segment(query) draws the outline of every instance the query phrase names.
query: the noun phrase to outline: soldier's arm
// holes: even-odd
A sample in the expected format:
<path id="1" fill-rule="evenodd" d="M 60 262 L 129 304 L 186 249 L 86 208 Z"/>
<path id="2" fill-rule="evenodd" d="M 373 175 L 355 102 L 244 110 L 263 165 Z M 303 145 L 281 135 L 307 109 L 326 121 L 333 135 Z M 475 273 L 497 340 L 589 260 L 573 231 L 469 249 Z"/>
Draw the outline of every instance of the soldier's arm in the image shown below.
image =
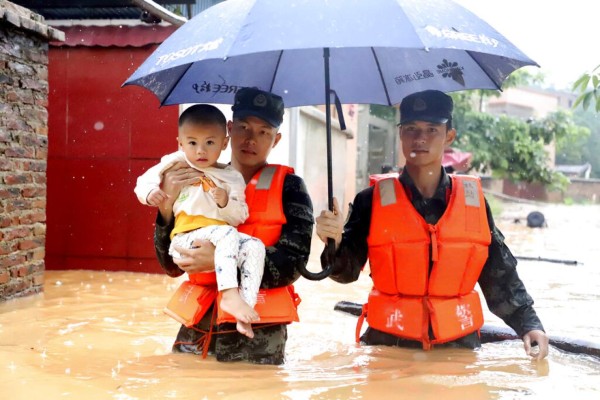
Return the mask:
<path id="1" fill-rule="evenodd" d="M 486 200 L 486 206 L 492 237 L 492 241 L 489 247 L 488 259 L 485 264 L 479 279 L 479 284 L 490 311 L 499 317 L 521 337 L 531 330 L 545 330 L 533 307 L 534 301 L 527 291 L 517 272 L 517 261 L 504 241 L 504 237 L 495 225 L 489 206 Z"/>
<path id="2" fill-rule="evenodd" d="M 170 233 L 172 231 L 174 223 L 174 218 L 170 218 L 170 223 L 166 223 L 159 212 L 157 215 L 155 226 L 154 239 L 155 251 L 159 262 L 166 274 L 172 277 L 177 277 L 185 273 L 173 261 L 172 257 L 167 253 L 171 242 Z"/>
<path id="3" fill-rule="evenodd" d="M 266 246 L 266 253 L 265 268 L 261 288 L 269 288 L 286 286 L 296 281 L 300 277 L 298 266 L 306 266 L 309 257 L 314 220 L 312 203 L 304 182 L 301 177 L 290 174 L 285 177 L 282 197 L 283 209 L 287 223 L 283 225 L 281 235 L 277 243 L 273 246 Z"/>
<path id="4" fill-rule="evenodd" d="M 344 227 L 344 232 L 342 236 L 342 240 L 333 258 L 326 246 L 321 255 L 321 264 L 324 269 L 328 265 L 333 265 L 333 271 L 331 278 L 335 281 L 341 283 L 346 283 L 353 282 L 357 280 L 367 260 L 368 252 L 367 238 L 370 229 L 373 188 L 371 187 L 357 194 L 352 205 L 350 207 L 348 219 Z"/>

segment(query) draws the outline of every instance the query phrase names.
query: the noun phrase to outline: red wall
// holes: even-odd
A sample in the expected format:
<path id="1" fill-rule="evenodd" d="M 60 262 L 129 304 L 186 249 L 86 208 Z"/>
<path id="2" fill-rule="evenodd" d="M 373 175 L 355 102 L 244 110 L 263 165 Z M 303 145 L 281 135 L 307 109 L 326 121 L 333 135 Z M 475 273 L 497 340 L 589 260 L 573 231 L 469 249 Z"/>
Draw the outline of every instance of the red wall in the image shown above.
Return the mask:
<path id="1" fill-rule="evenodd" d="M 161 272 L 155 257 L 152 237 L 156 209 L 139 204 L 133 192 L 136 178 L 165 153 L 176 150 L 178 106 L 159 107 L 158 100 L 147 90 L 132 86 L 121 88 L 122 84 L 153 50 L 154 46 L 138 47 L 51 47 L 49 53 L 49 148 L 47 178 L 47 231 L 45 263 L 47 269 L 72 269 L 123 270 L 143 272 Z"/>

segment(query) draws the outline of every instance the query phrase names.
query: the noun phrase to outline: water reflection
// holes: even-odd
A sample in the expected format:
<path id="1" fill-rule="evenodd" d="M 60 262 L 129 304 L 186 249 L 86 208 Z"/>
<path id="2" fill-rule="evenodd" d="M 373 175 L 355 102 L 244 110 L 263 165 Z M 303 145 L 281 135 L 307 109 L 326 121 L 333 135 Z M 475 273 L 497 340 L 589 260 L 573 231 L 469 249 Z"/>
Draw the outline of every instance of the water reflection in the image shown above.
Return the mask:
<path id="1" fill-rule="evenodd" d="M 15 400 L 36 398 L 41 395 L 49 399 L 295 399 L 362 399 L 399 397 L 425 399 L 512 399 L 566 396 L 579 399 L 597 399 L 599 394 L 600 360 L 588 356 L 571 354 L 552 348 L 547 361 L 533 362 L 525 355 L 520 340 L 486 344 L 479 351 L 440 349 L 431 352 L 381 347 L 362 347 L 354 344 L 355 317 L 332 310 L 338 301 L 364 302 L 371 284 L 366 273 L 356 284 L 340 285 L 328 280 L 321 282 L 298 281 L 297 288 L 303 298 L 300 310 L 301 323 L 290 326 L 286 364 L 280 367 L 251 365 L 242 363 L 226 364 L 189 355 L 171 354 L 170 348 L 179 325 L 162 313 L 162 309 L 179 282 L 165 276 L 122 272 L 50 271 L 45 274 L 45 294 L 0 303 L 0 393 Z M 508 207 L 497 221 L 516 255 L 577 259 L 584 263 L 576 266 L 530 261 L 520 263 L 520 274 L 535 299 L 538 312 L 550 334 L 600 342 L 600 322 L 595 311 L 600 307 L 598 250 L 593 242 L 600 227 L 600 207 L 543 208 L 549 228 L 532 230 L 514 222 L 514 214 L 526 215 L 528 208 Z M 486 323 L 498 323 L 494 316 L 486 315 Z"/>

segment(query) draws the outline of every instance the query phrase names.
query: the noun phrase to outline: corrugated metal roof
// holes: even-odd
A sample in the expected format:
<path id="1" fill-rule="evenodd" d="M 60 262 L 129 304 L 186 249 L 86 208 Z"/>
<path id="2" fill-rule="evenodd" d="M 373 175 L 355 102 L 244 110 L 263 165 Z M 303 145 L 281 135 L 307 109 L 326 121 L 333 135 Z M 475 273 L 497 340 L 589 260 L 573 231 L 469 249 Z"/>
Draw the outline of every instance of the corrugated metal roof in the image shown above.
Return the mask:
<path id="1" fill-rule="evenodd" d="M 132 19 L 136 20 L 141 19 L 143 10 L 135 5 L 129 0 L 77 0 L 73 1 L 67 0 L 11 0 L 12 2 L 27 8 L 41 15 L 47 20 L 108 19 Z M 194 4 L 194 0 L 165 0 L 167 1 L 153 0 L 160 5 Z"/>
<path id="2" fill-rule="evenodd" d="M 125 26 L 55 26 L 55 28 L 65 33 L 65 40 L 61 42 L 51 42 L 50 45 L 58 47 L 73 47 L 78 46 L 91 47 L 95 46 L 106 47 L 140 47 L 152 44 L 160 44 L 177 29 L 177 26 L 147 25 Z"/>
<path id="3" fill-rule="evenodd" d="M 44 16 L 45 20 L 60 20 L 83 19 L 139 19 L 143 10 L 136 7 L 89 8 L 77 7 L 71 8 L 52 8 L 34 9 L 32 10 Z"/>

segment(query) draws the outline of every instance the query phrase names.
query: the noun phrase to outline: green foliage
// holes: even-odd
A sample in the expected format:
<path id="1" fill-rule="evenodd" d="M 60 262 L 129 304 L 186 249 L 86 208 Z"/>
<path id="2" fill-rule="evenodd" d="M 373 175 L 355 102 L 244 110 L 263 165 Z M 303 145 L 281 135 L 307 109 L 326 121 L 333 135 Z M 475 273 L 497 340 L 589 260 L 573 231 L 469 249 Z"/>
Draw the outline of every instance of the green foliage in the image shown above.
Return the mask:
<path id="1" fill-rule="evenodd" d="M 501 92 L 488 90 L 477 90 L 452 93 L 455 105 L 454 112 L 454 126 L 458 132 L 456 146 L 473 154 L 472 165 L 474 169 L 483 172 L 491 172 L 493 176 L 509 179 L 513 181 L 538 182 L 547 185 L 550 190 L 564 190 L 568 184 L 568 179 L 562 174 L 551 170 L 548 166 L 548 155 L 544 147 L 555 140 L 557 152 L 574 161 L 578 155 L 581 163 L 598 157 L 600 153 L 600 118 L 597 118 L 598 140 L 592 143 L 588 140 L 591 133 L 579 119 L 576 124 L 572 113 L 564 110 L 549 114 L 546 118 L 527 122 L 505 116 L 498 117 L 474 111 L 480 109 L 485 97 L 498 96 Z M 503 89 L 524 85 L 536 86 L 543 83 L 545 77 L 539 73 L 531 73 L 525 69 L 521 69 L 511 74 L 504 82 Z M 596 78 L 590 78 L 598 90 L 600 65 L 597 69 Z M 594 157 L 589 151 L 594 151 Z"/>
<path id="2" fill-rule="evenodd" d="M 555 161 L 559 164 L 583 164 L 588 161 L 587 155 L 585 149 L 590 137 L 590 129 L 586 127 L 577 125 L 574 120 L 571 111 L 562 110 L 549 116 L 546 120 L 546 129 L 551 132 L 555 132 L 555 141 L 556 154 Z"/>
<path id="3" fill-rule="evenodd" d="M 397 124 L 397 109 L 391 106 L 377 105 L 370 105 L 369 112 L 372 115 Z"/>
<path id="4" fill-rule="evenodd" d="M 512 87 L 523 86 L 537 86 L 543 84 L 545 79 L 544 75 L 536 69 L 536 72 L 533 72 L 525 67 L 514 72 L 510 74 L 502 84 L 502 88 L 505 89 Z"/>
<path id="5" fill-rule="evenodd" d="M 466 91 L 460 91 L 456 92 L 450 93 L 450 95 L 453 99 L 454 104 L 453 113 L 453 119 L 455 127 L 463 122 L 465 114 L 479 108 L 476 105 L 476 99 L 472 92 Z M 475 91 L 479 93 L 481 91 Z"/>
<path id="6" fill-rule="evenodd" d="M 483 172 L 491 172 L 493 176 L 514 181 L 537 182 L 548 185 L 551 190 L 565 190 L 568 180 L 565 176 L 548 168 L 548 155 L 544 147 L 554 138 L 555 132 L 564 137 L 569 136 L 569 131 L 564 126 L 564 121 L 553 115 L 541 121 L 531 124 L 521 120 L 505 116 L 497 117 L 483 113 L 467 111 L 456 122 L 458 133 L 456 146 L 473 154 L 472 165 L 474 169 Z M 554 129 L 551 131 L 544 131 L 544 129 Z"/>
<path id="7" fill-rule="evenodd" d="M 590 199 L 575 199 L 571 197 L 565 197 L 562 202 L 566 205 L 591 205 L 596 204 Z"/>
<path id="8" fill-rule="evenodd" d="M 585 111 L 594 103 L 594 108 L 596 112 L 600 112 L 600 64 L 591 72 L 583 74 L 573 85 L 573 90 L 580 93 L 573 106 L 574 109 L 581 105 Z"/>
<path id="9" fill-rule="evenodd" d="M 600 114 L 590 109 L 585 110 L 580 106 L 573 114 L 573 118 L 576 124 L 584 127 L 589 130 L 589 135 L 585 139 L 581 137 L 571 141 L 566 141 L 557 146 L 557 150 L 556 157 L 557 163 L 566 164 L 583 164 L 587 162 L 592 165 L 591 178 L 600 178 Z"/>
<path id="10" fill-rule="evenodd" d="M 576 123 L 573 117 L 573 112 L 566 110 L 560 110 L 551 113 L 545 118 L 541 120 L 532 122 L 531 127 L 531 133 L 533 137 L 543 140 L 548 145 L 554 138 L 557 148 L 570 146 L 578 142 L 583 143 L 590 137 L 590 130 L 587 128 Z"/>

